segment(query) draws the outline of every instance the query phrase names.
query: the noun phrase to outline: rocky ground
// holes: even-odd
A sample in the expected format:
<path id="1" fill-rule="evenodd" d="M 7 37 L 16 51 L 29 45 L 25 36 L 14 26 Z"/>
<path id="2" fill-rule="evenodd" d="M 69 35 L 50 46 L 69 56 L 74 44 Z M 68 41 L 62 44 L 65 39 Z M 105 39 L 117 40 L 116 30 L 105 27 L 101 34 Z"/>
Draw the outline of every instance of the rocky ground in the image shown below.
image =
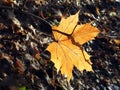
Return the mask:
<path id="1" fill-rule="evenodd" d="M 120 90 L 120 1 L 118 0 L 1 0 L 0 3 L 0 90 Z M 91 56 L 92 66 L 95 73 L 91 72 L 83 71 L 83 73 L 74 68 L 73 72 L 73 76 L 70 82 L 71 83 L 67 83 L 66 78 L 60 74 L 57 74 L 54 64 L 50 60 L 50 53 L 45 50 L 49 43 L 52 36 L 51 25 L 58 24 L 62 16 L 67 17 L 70 15 L 75 14 L 80 9 L 79 23 L 86 23 L 92 21 L 94 26 L 99 27 L 100 33 L 96 39 L 87 43 L 83 45 L 85 49 Z"/>

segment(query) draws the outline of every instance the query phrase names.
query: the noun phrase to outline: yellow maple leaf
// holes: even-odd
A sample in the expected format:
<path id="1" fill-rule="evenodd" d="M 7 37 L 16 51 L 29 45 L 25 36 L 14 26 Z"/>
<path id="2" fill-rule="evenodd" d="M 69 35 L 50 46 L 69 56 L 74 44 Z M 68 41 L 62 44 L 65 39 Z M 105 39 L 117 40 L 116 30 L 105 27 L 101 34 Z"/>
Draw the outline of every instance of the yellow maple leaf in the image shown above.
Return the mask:
<path id="1" fill-rule="evenodd" d="M 83 71 L 84 69 L 88 71 L 93 71 L 92 68 L 91 64 L 90 57 L 84 49 L 83 51 L 82 45 L 88 41 L 94 39 L 94 38 L 99 32 L 99 30 L 95 27 L 93 26 L 89 23 L 81 25 L 77 25 L 78 21 L 79 21 L 78 18 L 79 12 L 74 15 L 72 15 L 66 19 L 64 18 L 63 17 L 59 25 L 60 26 L 53 26 L 52 29 L 55 40 L 54 42 L 50 43 L 47 49 L 51 54 L 51 59 L 55 64 L 56 69 L 57 67 L 57 71 L 61 71 L 62 74 L 67 75 L 67 79 L 69 83 L 71 76 L 72 78 L 72 70 L 75 65 L 80 71 Z"/>

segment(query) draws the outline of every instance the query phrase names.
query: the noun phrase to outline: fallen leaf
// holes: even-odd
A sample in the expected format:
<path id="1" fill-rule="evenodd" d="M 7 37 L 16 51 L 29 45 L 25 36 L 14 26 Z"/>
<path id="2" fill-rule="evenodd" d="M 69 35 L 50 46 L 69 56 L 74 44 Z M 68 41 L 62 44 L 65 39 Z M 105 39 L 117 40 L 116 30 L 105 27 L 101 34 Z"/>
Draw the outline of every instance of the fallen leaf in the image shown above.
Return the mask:
<path id="1" fill-rule="evenodd" d="M 20 59 L 16 58 L 16 67 L 19 73 L 19 74 L 23 74 L 26 69 L 25 65 L 24 64 Z"/>
<path id="2" fill-rule="evenodd" d="M 112 43 L 119 45 L 120 45 L 120 39 L 112 39 L 111 38 L 110 43 L 114 44 Z"/>
<path id="3" fill-rule="evenodd" d="M 78 18 L 79 12 L 74 15 L 72 15 L 66 19 L 64 18 L 63 17 L 59 25 L 60 26 L 53 26 L 52 29 L 55 40 L 54 42 L 50 43 L 47 49 L 51 54 L 51 59 L 55 64 L 56 69 L 57 67 L 57 71 L 62 71 L 60 72 L 64 75 L 67 75 L 67 79 L 69 83 L 71 76 L 72 78 L 72 70 L 75 65 L 80 71 L 83 71 L 84 69 L 88 71 L 93 71 L 92 68 L 91 64 L 90 57 L 84 49 L 83 51 L 82 45 L 90 40 L 94 39 L 94 38 L 99 32 L 99 30 L 95 27 L 91 25 L 91 23 L 84 24 L 82 25 L 78 25 Z"/>
<path id="4" fill-rule="evenodd" d="M 11 5 L 15 3 L 15 0 L 1 0 L 0 3 Z"/>

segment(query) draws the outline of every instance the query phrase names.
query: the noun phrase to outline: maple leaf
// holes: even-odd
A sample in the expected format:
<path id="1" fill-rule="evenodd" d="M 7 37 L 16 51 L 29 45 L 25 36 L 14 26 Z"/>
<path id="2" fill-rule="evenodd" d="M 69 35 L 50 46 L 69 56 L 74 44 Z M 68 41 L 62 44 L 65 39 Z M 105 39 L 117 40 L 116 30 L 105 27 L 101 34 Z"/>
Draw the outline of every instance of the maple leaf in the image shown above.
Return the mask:
<path id="1" fill-rule="evenodd" d="M 90 57 L 84 49 L 83 51 L 82 45 L 90 40 L 94 39 L 94 38 L 99 32 L 99 30 L 95 27 L 90 24 L 92 23 L 82 24 L 84 25 L 79 25 L 77 24 L 79 20 L 78 19 L 79 12 L 74 15 L 72 15 L 66 19 L 64 18 L 63 17 L 59 25 L 60 26 L 54 26 L 53 25 L 52 30 L 55 40 L 54 42 L 50 43 L 48 47 L 47 48 L 48 52 L 49 50 L 51 54 L 51 59 L 55 64 L 56 69 L 57 67 L 57 71 L 62 71 L 60 72 L 64 75 L 67 75 L 67 79 L 69 83 L 71 76 L 72 78 L 72 70 L 75 65 L 80 71 L 83 71 L 84 69 L 88 71 L 93 71 L 92 68 L 91 64 Z"/>

